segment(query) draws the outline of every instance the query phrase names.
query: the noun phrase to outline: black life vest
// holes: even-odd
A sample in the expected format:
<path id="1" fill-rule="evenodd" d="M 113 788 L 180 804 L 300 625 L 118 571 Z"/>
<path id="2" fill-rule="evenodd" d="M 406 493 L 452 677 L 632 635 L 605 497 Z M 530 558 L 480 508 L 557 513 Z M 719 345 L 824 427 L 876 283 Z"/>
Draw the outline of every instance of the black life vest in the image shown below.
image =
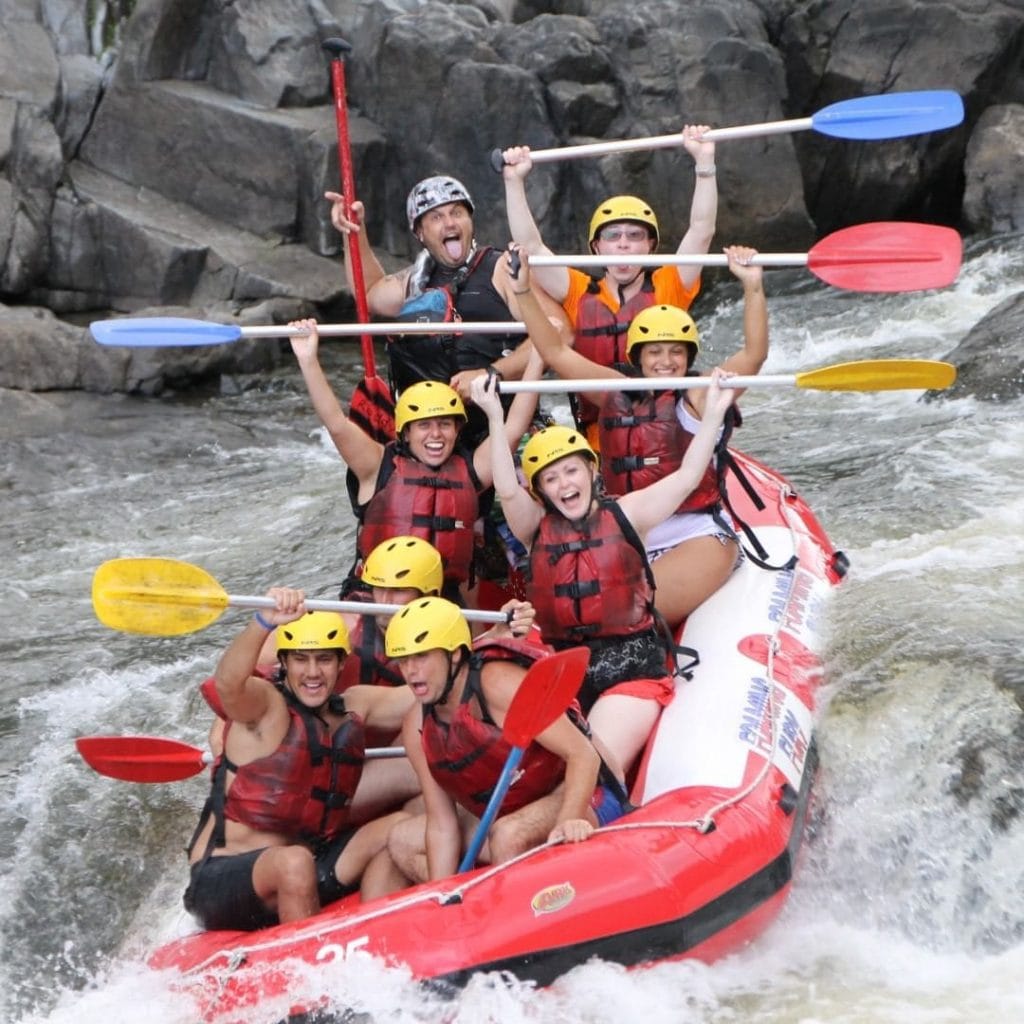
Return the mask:
<path id="1" fill-rule="evenodd" d="M 423 291 L 408 298 L 397 316 L 397 321 L 441 323 L 513 321 L 513 317 L 500 293 L 495 289 L 492 279 L 496 263 L 502 253 L 490 247 L 481 247 L 474 252 L 467 263 L 455 270 L 435 265 L 431 271 Z M 392 390 L 397 394 L 413 384 L 426 380 L 447 382 L 460 371 L 487 367 L 519 344 L 522 336 L 508 333 L 464 334 L 453 333 L 430 335 L 396 335 L 389 338 L 388 350 Z M 486 422 L 474 408 L 467 410 L 475 437 L 479 425 L 473 421 L 475 416 Z"/>

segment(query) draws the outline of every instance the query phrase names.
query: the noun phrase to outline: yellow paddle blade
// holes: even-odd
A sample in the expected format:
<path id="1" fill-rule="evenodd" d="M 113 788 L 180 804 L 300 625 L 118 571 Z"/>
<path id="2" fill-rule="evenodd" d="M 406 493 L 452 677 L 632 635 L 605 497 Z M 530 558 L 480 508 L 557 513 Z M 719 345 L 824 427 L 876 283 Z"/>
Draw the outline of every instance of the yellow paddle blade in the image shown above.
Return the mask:
<path id="1" fill-rule="evenodd" d="M 200 630 L 216 621 L 228 605 L 228 596 L 218 582 L 204 570 L 188 563 L 163 558 L 124 558 L 107 561 L 98 568 L 93 578 L 92 601 L 96 616 L 104 625 L 117 630 L 154 636 L 177 636 Z"/>
<path id="2" fill-rule="evenodd" d="M 882 360 L 867 360 L 833 365 L 811 371 L 796 374 L 795 382 L 798 387 L 822 390 L 849 391 L 866 391 L 912 389 L 946 389 L 956 380 L 956 368 L 951 364 L 939 361 L 922 360 L 886 359 Z"/>

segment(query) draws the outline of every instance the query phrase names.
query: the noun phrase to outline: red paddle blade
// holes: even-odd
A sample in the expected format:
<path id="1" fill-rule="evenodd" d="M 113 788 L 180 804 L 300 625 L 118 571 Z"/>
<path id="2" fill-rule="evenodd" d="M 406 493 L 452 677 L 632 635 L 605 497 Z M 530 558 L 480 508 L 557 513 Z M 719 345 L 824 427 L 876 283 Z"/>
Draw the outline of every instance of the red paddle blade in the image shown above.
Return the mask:
<path id="1" fill-rule="evenodd" d="M 76 747 L 87 764 L 100 774 L 124 781 L 147 783 L 160 783 L 178 781 L 191 777 L 202 771 L 207 762 L 203 751 L 182 742 L 158 737 L 136 737 L 100 736 L 76 738 Z"/>
<path id="2" fill-rule="evenodd" d="M 566 711 L 578 691 L 589 663 L 590 651 L 585 646 L 565 650 L 534 662 L 524 677 L 508 709 L 502 731 L 504 739 L 514 747 L 524 748 Z"/>
<path id="3" fill-rule="evenodd" d="M 376 376 L 366 376 L 355 386 L 350 403 L 349 416 L 362 430 L 380 444 L 386 444 L 395 439 L 394 414 L 394 402 L 390 389 L 385 381 Z"/>
<path id="4" fill-rule="evenodd" d="M 955 230 L 941 226 L 904 222 L 874 222 L 854 226 L 834 232 L 814 246 L 808 253 L 808 268 L 826 283 L 844 289 L 868 292 L 897 292 L 947 287 L 955 281 L 960 269 L 962 257 L 962 240 Z"/>

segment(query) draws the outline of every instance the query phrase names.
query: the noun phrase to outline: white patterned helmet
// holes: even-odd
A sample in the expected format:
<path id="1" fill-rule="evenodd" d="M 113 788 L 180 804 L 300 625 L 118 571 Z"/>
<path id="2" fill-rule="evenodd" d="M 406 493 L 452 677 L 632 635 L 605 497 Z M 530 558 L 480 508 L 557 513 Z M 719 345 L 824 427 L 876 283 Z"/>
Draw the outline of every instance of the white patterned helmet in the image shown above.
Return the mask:
<path id="1" fill-rule="evenodd" d="M 455 178 L 443 175 L 430 177 L 422 180 L 413 187 L 407 198 L 407 216 L 410 230 L 414 232 L 419 218 L 425 213 L 440 206 L 455 202 L 463 202 L 472 214 L 474 207 L 472 200 L 465 186 Z"/>

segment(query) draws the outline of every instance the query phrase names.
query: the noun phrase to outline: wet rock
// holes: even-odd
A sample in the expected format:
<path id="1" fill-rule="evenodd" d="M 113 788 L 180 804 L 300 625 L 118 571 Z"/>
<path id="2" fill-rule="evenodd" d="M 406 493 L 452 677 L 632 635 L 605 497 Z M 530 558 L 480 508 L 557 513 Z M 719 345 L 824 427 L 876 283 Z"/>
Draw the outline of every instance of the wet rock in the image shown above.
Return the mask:
<path id="1" fill-rule="evenodd" d="M 1009 402 L 1024 394 L 1024 352 L 1018 342 L 1024 334 L 1024 290 L 1002 303 L 977 323 L 955 349 L 943 358 L 957 367 L 957 379 L 952 387 L 943 391 L 930 393 L 924 397 L 929 401 L 956 399 L 970 396 L 985 402 Z"/>
<path id="2" fill-rule="evenodd" d="M 969 229 L 975 232 L 995 233 L 1024 230 L 1024 185 L 1021 181 L 1020 169 L 1024 154 L 1024 105 L 1011 104 L 991 107 L 983 113 L 970 139 L 965 164 L 966 186 L 964 197 L 964 219 Z"/>

